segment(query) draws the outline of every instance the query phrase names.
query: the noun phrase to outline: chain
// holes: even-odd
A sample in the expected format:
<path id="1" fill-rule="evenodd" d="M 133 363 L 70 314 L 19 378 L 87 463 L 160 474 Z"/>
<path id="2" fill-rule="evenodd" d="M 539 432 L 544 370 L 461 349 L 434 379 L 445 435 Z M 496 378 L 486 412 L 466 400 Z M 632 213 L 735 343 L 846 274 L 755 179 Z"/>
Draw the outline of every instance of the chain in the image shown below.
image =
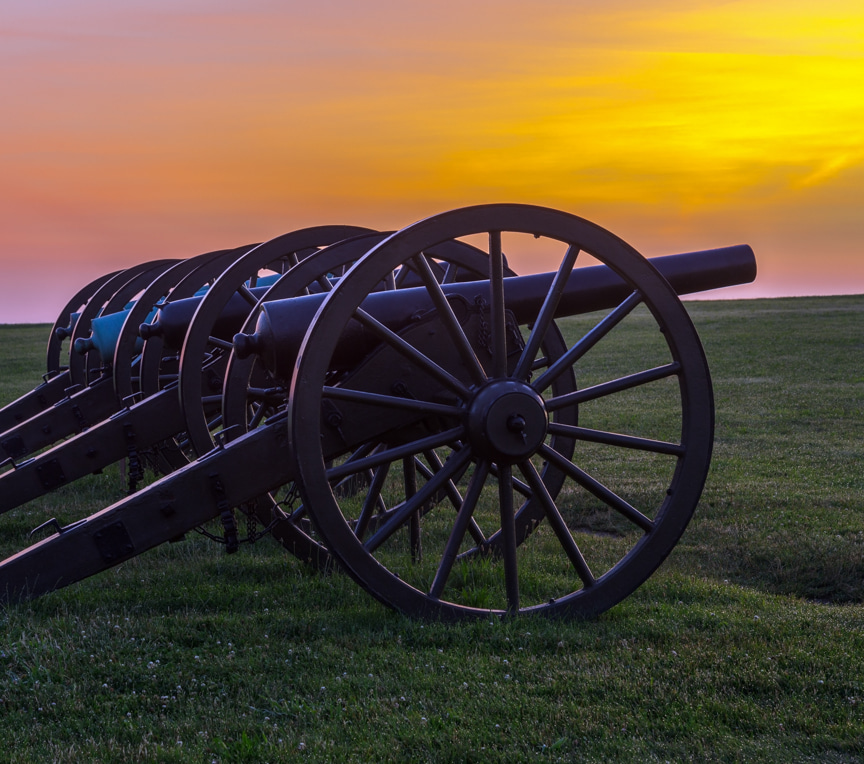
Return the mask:
<path id="1" fill-rule="evenodd" d="M 218 543 L 228 546 L 230 551 L 232 546 L 235 551 L 237 545 L 245 543 L 254 543 L 270 533 L 278 522 L 284 520 L 286 516 L 290 514 L 300 497 L 299 489 L 295 483 L 291 483 L 283 499 L 273 504 L 272 509 L 272 519 L 264 526 L 259 528 L 259 520 L 256 514 L 254 502 L 242 504 L 238 508 L 245 518 L 246 526 L 246 536 L 238 537 L 236 530 L 236 520 L 233 530 L 233 539 L 230 533 L 226 535 L 221 535 L 213 533 L 201 526 L 194 528 L 196 532 Z M 223 511 L 223 524 L 225 519 Z"/>
<path id="2" fill-rule="evenodd" d="M 490 356 L 492 355 L 491 338 L 491 331 L 485 317 L 489 308 L 488 304 L 482 296 L 479 295 L 474 298 L 474 305 L 478 308 L 479 318 L 478 345 L 485 350 Z"/>
<path id="3" fill-rule="evenodd" d="M 135 442 L 135 433 L 133 427 L 127 423 L 124 429 L 124 434 L 126 439 L 128 466 L 128 495 L 133 494 L 137 489 L 138 484 L 144 477 L 144 468 L 138 453 Z"/>

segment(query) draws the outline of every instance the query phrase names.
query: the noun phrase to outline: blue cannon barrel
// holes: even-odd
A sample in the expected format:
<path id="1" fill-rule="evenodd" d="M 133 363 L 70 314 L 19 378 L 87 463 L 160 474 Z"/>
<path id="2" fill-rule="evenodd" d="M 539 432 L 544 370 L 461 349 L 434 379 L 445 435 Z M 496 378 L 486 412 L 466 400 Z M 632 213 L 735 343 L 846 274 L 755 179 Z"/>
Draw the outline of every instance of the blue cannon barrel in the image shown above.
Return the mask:
<path id="1" fill-rule="evenodd" d="M 75 352 L 82 354 L 95 350 L 103 362 L 110 362 L 113 358 L 120 332 L 133 304 L 129 303 L 123 310 L 107 315 L 101 315 L 91 321 L 91 333 L 89 337 L 77 339 L 74 348 Z M 271 274 L 257 279 L 257 284 L 253 292 L 260 296 L 281 277 L 281 274 Z M 188 314 L 189 305 L 182 309 L 183 314 L 191 317 L 200 300 L 209 291 L 209 286 L 203 286 L 189 299 L 195 302 L 192 312 Z M 162 306 L 158 304 L 148 315 L 142 325 L 147 326 L 148 337 L 159 332 L 158 327 L 154 329 L 151 323 Z M 139 339 L 135 345 L 135 353 L 139 353 L 143 346 L 143 340 Z M 229 339 L 231 335 L 230 327 L 235 325 L 231 323 L 224 336 Z M 180 328 L 185 338 L 185 331 L 188 327 L 188 321 Z M 235 303 L 234 306 L 238 313 L 242 309 L 240 303 Z"/>
<path id="2" fill-rule="evenodd" d="M 121 329 L 130 310 L 129 308 L 117 312 L 96 317 L 91 322 L 91 333 L 89 337 L 80 337 L 75 341 L 73 349 L 78 355 L 83 355 L 93 350 L 97 351 L 103 362 L 113 357 L 113 352 Z"/>
<path id="3" fill-rule="evenodd" d="M 91 321 L 91 333 L 89 337 L 76 339 L 74 347 L 75 352 L 82 355 L 95 349 L 103 363 L 112 361 L 122 328 L 132 308 L 127 308 L 111 314 L 98 316 Z M 136 341 L 134 348 L 135 354 L 140 353 L 143 348 L 143 340 L 139 337 Z M 156 315 L 159 307 L 154 307 L 145 319 L 148 324 Z"/>
<path id="4" fill-rule="evenodd" d="M 290 380 L 295 360 L 306 331 L 326 295 L 319 294 L 269 302 L 264 305 L 253 334 L 239 334 L 234 337 L 235 352 L 242 358 L 257 353 L 268 370 L 285 380 Z M 679 294 L 688 294 L 754 281 L 756 274 L 756 261 L 752 250 L 747 244 L 724 248 L 652 258 L 651 262 Z M 555 317 L 560 317 L 613 308 L 625 299 L 633 290 L 610 268 L 601 265 L 578 269 L 570 281 L 559 304 Z M 434 307 L 424 287 L 370 294 L 363 302 L 363 309 L 392 330 L 398 332 L 412 321 L 412 317 Z M 533 319 L 548 292 L 555 273 L 504 278 L 505 304 L 519 323 L 528 323 Z M 348 337 L 341 342 L 333 361 L 335 369 L 350 369 L 378 344 L 378 337 L 355 321 Z M 479 296 L 490 301 L 488 281 L 445 284 L 443 291 L 453 303 L 462 300 L 470 304 Z"/>

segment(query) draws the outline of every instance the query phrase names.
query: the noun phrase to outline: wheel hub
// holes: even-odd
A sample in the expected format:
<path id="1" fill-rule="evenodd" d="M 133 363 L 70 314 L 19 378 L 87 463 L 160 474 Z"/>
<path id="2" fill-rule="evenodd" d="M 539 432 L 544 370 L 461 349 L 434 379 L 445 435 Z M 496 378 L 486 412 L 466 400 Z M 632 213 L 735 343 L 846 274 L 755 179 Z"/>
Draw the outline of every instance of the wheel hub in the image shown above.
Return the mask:
<path id="1" fill-rule="evenodd" d="M 511 463 L 527 458 L 535 453 L 546 437 L 548 420 L 543 399 L 528 385 L 514 380 L 501 380 L 492 382 L 481 389 L 469 407 L 468 426 L 471 445 L 478 454 L 499 462 Z"/>

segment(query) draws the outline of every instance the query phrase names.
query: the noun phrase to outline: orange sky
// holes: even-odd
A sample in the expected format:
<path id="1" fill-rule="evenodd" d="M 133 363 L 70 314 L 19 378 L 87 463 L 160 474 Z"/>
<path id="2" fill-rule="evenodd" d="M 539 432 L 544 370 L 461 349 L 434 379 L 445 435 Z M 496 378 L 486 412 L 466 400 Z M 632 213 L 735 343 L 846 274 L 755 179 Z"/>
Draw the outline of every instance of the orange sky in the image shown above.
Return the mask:
<path id="1" fill-rule="evenodd" d="M 611 229 L 648 256 L 746 242 L 754 246 L 761 270 L 757 283 L 726 296 L 864 293 L 864 7 L 860 0 L 749 0 L 725 2 L 622 0 L 512 0 L 409 3 L 392 0 L 294 2 L 257 0 L 6 0 L 0 10 L 0 322 L 52 321 L 67 297 L 97 274 L 153 257 L 179 257 L 268 238 L 305 225 L 333 222 L 389 228 L 464 204 L 501 201 L 547 204 L 579 214 Z M 521 272 L 544 266 L 516 260 Z"/>

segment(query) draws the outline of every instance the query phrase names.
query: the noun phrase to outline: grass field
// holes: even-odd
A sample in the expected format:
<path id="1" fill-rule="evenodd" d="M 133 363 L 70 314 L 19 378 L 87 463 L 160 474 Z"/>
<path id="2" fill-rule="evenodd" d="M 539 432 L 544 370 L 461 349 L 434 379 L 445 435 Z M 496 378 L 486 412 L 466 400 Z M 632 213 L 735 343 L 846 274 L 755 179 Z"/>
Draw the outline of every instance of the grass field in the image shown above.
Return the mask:
<path id="1" fill-rule="evenodd" d="M 661 569 L 630 598 L 595 620 L 565 623 L 520 619 L 449 626 L 411 621 L 374 602 L 344 575 L 314 574 L 266 538 L 230 557 L 201 536 L 161 547 L 86 581 L 0 613 L 0 761 L 187 761 L 194 762 L 357 761 L 864 762 L 864 317 L 864 296 L 688 303 L 711 365 L 718 414 L 714 457 L 704 497 L 685 535 Z M 106 471 L 0 517 L 0 549 L 5 557 L 24 546 L 27 532 L 51 515 L 67 520 L 106 506 L 124 493 L 118 472 Z M 2 326 L 0 330 L 0 405 L 10 401 L 39 382 L 48 326 Z"/>

